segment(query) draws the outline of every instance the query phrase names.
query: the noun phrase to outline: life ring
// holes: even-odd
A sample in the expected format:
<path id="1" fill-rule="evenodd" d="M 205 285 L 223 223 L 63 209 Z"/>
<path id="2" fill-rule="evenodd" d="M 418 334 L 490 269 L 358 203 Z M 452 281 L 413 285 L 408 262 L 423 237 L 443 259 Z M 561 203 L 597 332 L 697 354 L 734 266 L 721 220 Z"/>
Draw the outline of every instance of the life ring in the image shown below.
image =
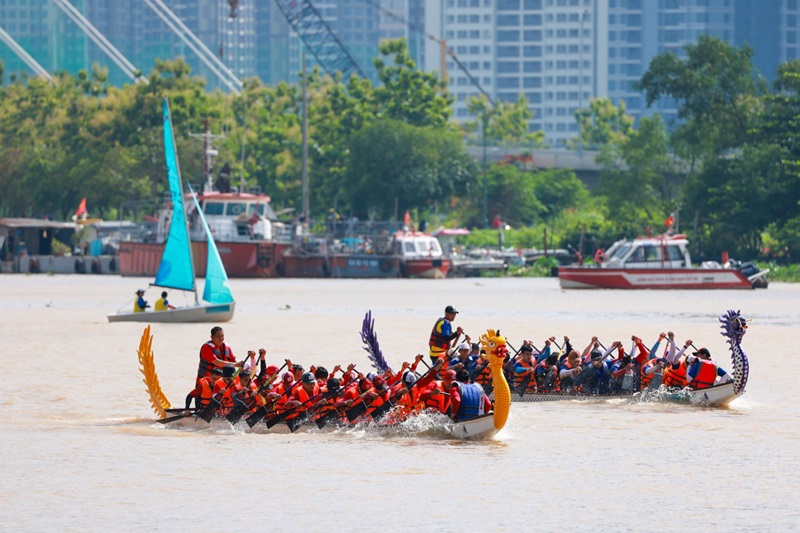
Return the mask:
<path id="1" fill-rule="evenodd" d="M 116 272 L 117 268 L 116 259 L 114 258 L 112 258 L 109 262 L 108 266 L 109 272 Z"/>
<path id="2" fill-rule="evenodd" d="M 85 263 L 83 259 L 80 258 L 75 261 L 74 265 L 74 269 L 75 273 L 82 274 L 86 273 L 86 268 Z"/>
<path id="3" fill-rule="evenodd" d="M 324 258 L 322 262 L 322 272 L 325 278 L 326 277 L 330 277 L 331 271 L 330 263 L 329 262 L 327 258 Z"/>
<path id="4" fill-rule="evenodd" d="M 392 261 L 388 259 L 384 258 L 379 261 L 379 269 L 383 272 L 387 273 L 391 271 L 392 269 Z"/>
<path id="5" fill-rule="evenodd" d="M 38 259 L 34 257 L 29 260 L 28 265 L 28 269 L 29 273 L 40 273 L 40 267 Z"/>
<path id="6" fill-rule="evenodd" d="M 100 262 L 98 258 L 93 258 L 91 264 L 91 273 L 94 274 L 101 274 L 102 270 Z"/>

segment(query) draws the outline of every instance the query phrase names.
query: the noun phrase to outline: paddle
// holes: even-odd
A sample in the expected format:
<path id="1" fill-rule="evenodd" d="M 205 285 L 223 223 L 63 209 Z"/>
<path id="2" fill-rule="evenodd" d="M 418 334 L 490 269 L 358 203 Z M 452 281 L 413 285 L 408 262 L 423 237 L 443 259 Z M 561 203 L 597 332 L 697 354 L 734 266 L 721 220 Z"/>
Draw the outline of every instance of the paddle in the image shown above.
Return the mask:
<path id="1" fill-rule="evenodd" d="M 319 408 L 319 406 L 311 410 L 306 409 L 301 412 L 301 414 L 296 417 L 291 419 L 287 422 L 287 426 L 290 430 L 293 433 L 308 421 Z M 316 397 L 321 395 L 323 400 L 327 402 L 332 398 L 336 397 L 339 393 L 341 389 L 336 389 L 338 390 L 321 393 L 303 403 L 309 403 Z M 297 410 L 301 409 L 302 405 L 296 408 Z"/>
<path id="2" fill-rule="evenodd" d="M 382 404 L 373 410 L 370 414 L 373 420 L 377 421 L 381 419 L 384 415 L 396 405 L 395 402 L 398 399 L 403 395 L 408 393 L 408 389 L 403 385 L 402 388 L 389 398 Z"/>
<path id="3" fill-rule="evenodd" d="M 225 418 L 234 426 L 251 407 L 237 398 L 234 408 L 231 411 Z M 278 371 L 260 386 L 253 396 L 253 400 L 257 396 L 261 394 L 263 390 L 274 382 L 280 372 L 288 363 L 284 363 Z"/>
<path id="4" fill-rule="evenodd" d="M 530 383 L 531 378 L 534 372 L 527 372 L 517 388 L 516 392 L 518 393 L 520 398 L 523 398 L 525 393 L 527 390 Z M 512 359 L 518 355 L 519 351 L 506 341 L 507 346 L 516 352 L 514 354 L 511 358 Z M 531 347 L 538 352 L 539 352 L 538 348 L 534 345 L 530 344 Z"/>
<path id="5" fill-rule="evenodd" d="M 356 399 L 359 400 L 357 404 L 352 406 L 348 409 L 345 412 L 349 422 L 352 423 L 367 411 L 368 407 L 367 403 L 362 399 L 371 390 L 366 390 Z"/>
<path id="6" fill-rule="evenodd" d="M 278 423 L 282 421 L 287 417 L 297 412 L 304 406 L 310 402 L 314 400 L 318 399 L 324 394 L 319 393 L 309 398 L 299 406 L 291 408 L 285 410 L 281 413 L 277 415 L 266 420 L 266 424 L 267 428 L 271 428 Z"/>
<path id="7" fill-rule="evenodd" d="M 245 419 L 249 427 L 251 428 L 273 410 L 278 401 L 288 393 L 290 393 L 297 384 L 301 382 L 296 381 L 288 388 L 276 399 L 269 406 L 265 405 L 261 407 Z"/>
<path id="8" fill-rule="evenodd" d="M 178 420 L 189 417 L 196 413 L 192 412 L 191 413 L 185 414 L 180 414 L 173 416 L 164 418 L 157 420 L 158 423 L 165 424 Z M 186 410 L 182 410 L 180 411 L 184 411 Z"/>

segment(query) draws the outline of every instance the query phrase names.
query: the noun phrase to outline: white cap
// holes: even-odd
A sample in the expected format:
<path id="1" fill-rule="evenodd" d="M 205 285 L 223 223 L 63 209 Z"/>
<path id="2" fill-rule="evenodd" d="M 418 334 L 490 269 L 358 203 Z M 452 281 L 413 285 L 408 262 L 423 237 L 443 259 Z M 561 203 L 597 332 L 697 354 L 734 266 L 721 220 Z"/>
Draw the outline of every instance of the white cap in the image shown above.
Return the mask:
<path id="1" fill-rule="evenodd" d="M 471 350 L 471 346 L 466 342 L 463 342 L 459 344 L 457 349 L 460 351 L 461 350 Z"/>

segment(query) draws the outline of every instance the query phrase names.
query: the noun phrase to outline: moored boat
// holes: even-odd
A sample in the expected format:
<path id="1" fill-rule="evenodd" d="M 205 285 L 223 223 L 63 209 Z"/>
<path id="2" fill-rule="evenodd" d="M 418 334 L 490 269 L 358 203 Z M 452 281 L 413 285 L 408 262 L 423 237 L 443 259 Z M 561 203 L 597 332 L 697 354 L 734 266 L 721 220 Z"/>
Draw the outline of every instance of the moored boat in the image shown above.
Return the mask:
<path id="1" fill-rule="evenodd" d="M 563 266 L 558 268 L 559 286 L 564 289 L 606 288 L 629 289 L 742 289 L 763 288 L 767 286 L 766 274 L 769 270 L 760 270 L 751 263 L 728 261 L 721 265 L 715 262 L 708 262 L 698 267 L 693 267 L 687 246 L 688 240 L 684 234 L 641 237 L 636 239 L 619 241 L 611 247 L 600 265 L 590 266 Z"/>
<path id="2" fill-rule="evenodd" d="M 451 265 L 451 260 L 445 257 L 438 240 L 430 234 L 418 231 L 398 231 L 393 236 L 393 248 L 400 261 L 400 270 L 403 277 L 413 277 L 435 279 L 446 278 Z"/>

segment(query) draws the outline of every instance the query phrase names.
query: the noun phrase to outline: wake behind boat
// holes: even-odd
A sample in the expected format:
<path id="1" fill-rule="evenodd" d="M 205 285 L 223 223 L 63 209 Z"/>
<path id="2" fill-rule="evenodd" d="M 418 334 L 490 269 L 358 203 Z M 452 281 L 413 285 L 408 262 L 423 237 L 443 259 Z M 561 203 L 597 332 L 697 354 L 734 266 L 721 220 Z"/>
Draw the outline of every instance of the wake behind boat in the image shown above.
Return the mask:
<path id="1" fill-rule="evenodd" d="M 107 316 L 110 323 L 121 321 L 171 323 L 212 322 L 227 322 L 233 317 L 235 305 L 230 289 L 227 275 L 209 227 L 195 193 L 188 187 L 205 231 L 208 250 L 204 290 L 202 303 L 198 297 L 192 252 L 184 203 L 184 196 L 169 106 L 165 98 L 163 107 L 165 157 L 173 210 L 169 233 L 155 280 L 151 285 L 194 293 L 195 304 L 183 307 L 151 312 L 142 310 L 121 311 Z"/>

